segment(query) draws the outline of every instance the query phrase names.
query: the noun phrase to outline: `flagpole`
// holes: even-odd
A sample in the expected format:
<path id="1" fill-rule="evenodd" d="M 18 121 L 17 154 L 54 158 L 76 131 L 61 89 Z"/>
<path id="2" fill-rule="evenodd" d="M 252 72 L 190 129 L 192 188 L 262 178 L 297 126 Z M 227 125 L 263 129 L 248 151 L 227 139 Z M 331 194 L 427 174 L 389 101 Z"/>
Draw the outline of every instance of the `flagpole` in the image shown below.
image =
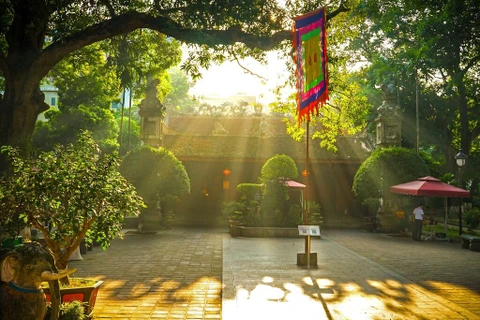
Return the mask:
<path id="1" fill-rule="evenodd" d="M 310 120 L 307 118 L 306 125 L 306 157 L 305 161 L 306 169 L 306 177 L 305 200 L 305 212 L 304 221 L 305 225 L 309 225 L 309 173 L 310 175 L 309 166 L 309 124 Z M 309 234 L 305 239 L 305 251 L 307 258 L 307 267 L 310 267 L 310 261 L 311 241 L 311 237 Z"/>

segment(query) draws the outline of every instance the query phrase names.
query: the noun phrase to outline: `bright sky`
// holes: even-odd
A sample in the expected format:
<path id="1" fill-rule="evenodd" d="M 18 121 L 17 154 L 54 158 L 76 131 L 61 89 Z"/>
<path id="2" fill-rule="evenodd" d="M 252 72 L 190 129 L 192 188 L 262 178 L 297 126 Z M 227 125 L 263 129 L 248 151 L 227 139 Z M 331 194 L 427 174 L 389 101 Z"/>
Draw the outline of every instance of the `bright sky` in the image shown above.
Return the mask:
<path id="1" fill-rule="evenodd" d="M 207 70 L 202 70 L 203 79 L 197 81 L 191 92 L 194 96 L 210 96 L 214 95 L 221 96 L 226 96 L 235 95 L 240 93 L 257 97 L 257 101 L 266 104 L 273 101 L 274 97 L 271 92 L 277 85 L 282 84 L 281 79 L 286 79 L 288 76 L 286 69 L 285 61 L 277 59 L 277 52 L 269 52 L 268 57 L 269 61 L 267 67 L 250 58 L 241 61 L 242 66 L 267 79 L 265 80 L 255 76 L 242 69 L 236 62 L 228 62 L 219 66 L 214 65 Z"/>

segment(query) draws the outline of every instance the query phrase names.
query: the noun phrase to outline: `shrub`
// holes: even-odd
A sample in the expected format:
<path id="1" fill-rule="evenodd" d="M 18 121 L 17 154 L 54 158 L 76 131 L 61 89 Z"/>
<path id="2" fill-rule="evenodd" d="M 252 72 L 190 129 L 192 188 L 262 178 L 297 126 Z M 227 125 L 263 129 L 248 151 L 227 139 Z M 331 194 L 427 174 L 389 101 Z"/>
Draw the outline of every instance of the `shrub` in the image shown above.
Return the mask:
<path id="1" fill-rule="evenodd" d="M 463 219 L 469 230 L 472 230 L 477 228 L 480 224 L 480 209 L 476 207 L 472 207 L 471 209 L 465 211 L 463 215 Z"/>
<path id="2" fill-rule="evenodd" d="M 298 173 L 296 165 L 292 158 L 284 154 L 280 155 L 277 154 L 269 159 L 264 165 L 261 170 L 261 180 L 264 182 L 275 179 L 295 179 L 298 175 Z"/>
<path id="3" fill-rule="evenodd" d="M 309 201 L 309 224 L 312 225 L 317 225 L 321 226 L 323 223 L 323 218 L 320 205 L 314 201 Z"/>
<path id="4" fill-rule="evenodd" d="M 261 190 L 261 184 L 253 183 L 242 183 L 237 185 L 237 191 L 241 193 L 243 198 L 244 195 L 246 199 L 253 200 L 257 194 L 259 194 Z"/>
<path id="5" fill-rule="evenodd" d="M 65 302 L 60 305 L 60 309 L 59 320 L 81 320 L 88 319 L 84 313 L 84 306 L 81 302 L 77 301 L 73 301 L 69 302 Z M 50 319 L 51 311 L 51 303 L 47 303 L 47 310 L 44 319 Z"/>
<path id="6" fill-rule="evenodd" d="M 183 164 L 176 158 L 172 152 L 164 148 L 154 148 L 147 146 L 132 151 L 127 154 L 120 165 L 120 171 L 136 188 L 139 195 L 143 197 L 146 203 L 155 203 L 167 195 L 179 196 L 190 192 L 190 180 Z"/>
<path id="7" fill-rule="evenodd" d="M 429 175 L 429 170 L 427 166 L 420 156 L 418 156 L 414 150 L 398 147 L 393 147 L 389 148 L 380 148 L 375 150 L 368 159 L 365 160 L 357 171 L 353 183 L 352 190 L 359 201 L 363 203 L 367 198 L 381 198 L 385 192 L 389 192 L 389 186 L 406 182 L 420 177 Z"/>
<path id="8" fill-rule="evenodd" d="M 224 202 L 222 208 L 222 213 L 225 219 L 228 220 L 233 220 L 243 224 L 245 220 L 244 218 L 244 214 L 246 209 L 246 201 L 230 201 L 228 202 Z"/>

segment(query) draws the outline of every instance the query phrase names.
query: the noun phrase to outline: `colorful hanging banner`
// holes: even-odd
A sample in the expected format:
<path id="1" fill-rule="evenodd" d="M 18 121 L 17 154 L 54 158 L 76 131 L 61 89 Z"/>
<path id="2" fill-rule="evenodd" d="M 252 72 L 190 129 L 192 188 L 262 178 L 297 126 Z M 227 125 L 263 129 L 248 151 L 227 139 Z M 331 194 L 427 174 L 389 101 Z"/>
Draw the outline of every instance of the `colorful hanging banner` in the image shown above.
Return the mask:
<path id="1" fill-rule="evenodd" d="M 326 103 L 328 99 L 328 83 L 327 60 L 326 27 L 326 17 L 325 8 L 320 9 L 294 18 L 294 37 L 293 41 L 294 53 L 294 58 L 296 65 L 297 91 L 297 111 L 299 126 L 305 120 L 309 121 L 312 113 L 318 115 L 318 108 Z"/>

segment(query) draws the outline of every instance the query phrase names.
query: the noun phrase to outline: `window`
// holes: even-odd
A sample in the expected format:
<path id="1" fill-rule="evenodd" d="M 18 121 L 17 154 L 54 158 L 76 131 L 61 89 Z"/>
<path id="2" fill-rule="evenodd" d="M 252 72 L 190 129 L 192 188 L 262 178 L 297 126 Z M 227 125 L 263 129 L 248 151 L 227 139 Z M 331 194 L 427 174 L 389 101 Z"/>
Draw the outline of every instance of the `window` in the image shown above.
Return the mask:
<path id="1" fill-rule="evenodd" d="M 51 106 L 55 106 L 56 104 L 56 97 L 52 97 L 51 100 Z"/>

